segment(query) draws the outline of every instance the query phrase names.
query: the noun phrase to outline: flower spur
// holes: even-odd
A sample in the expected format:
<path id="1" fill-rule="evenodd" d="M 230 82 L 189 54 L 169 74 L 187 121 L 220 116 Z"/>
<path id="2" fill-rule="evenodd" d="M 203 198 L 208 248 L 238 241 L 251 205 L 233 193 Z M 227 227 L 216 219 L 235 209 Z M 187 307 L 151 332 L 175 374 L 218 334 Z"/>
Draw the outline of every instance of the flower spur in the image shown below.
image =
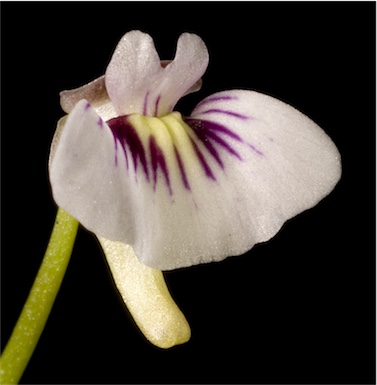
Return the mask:
<path id="1" fill-rule="evenodd" d="M 200 88 L 201 78 L 208 66 L 208 50 L 198 35 L 184 33 L 179 37 L 174 60 L 161 62 L 150 36 L 138 30 L 126 33 L 117 46 L 104 76 L 78 89 L 61 93 L 61 106 L 68 115 L 60 120 L 52 145 L 49 166 L 51 186 L 55 202 L 97 236 L 103 248 L 116 284 L 131 313 L 148 340 L 160 347 L 165 348 L 188 341 L 191 328 L 169 295 L 161 271 L 222 260 L 229 256 L 239 255 L 274 236 L 288 219 L 314 206 L 334 188 L 341 175 L 340 155 L 332 141 L 320 127 L 294 108 L 270 96 L 247 90 L 233 90 L 216 93 L 202 100 L 187 118 L 173 109 L 181 97 Z"/>

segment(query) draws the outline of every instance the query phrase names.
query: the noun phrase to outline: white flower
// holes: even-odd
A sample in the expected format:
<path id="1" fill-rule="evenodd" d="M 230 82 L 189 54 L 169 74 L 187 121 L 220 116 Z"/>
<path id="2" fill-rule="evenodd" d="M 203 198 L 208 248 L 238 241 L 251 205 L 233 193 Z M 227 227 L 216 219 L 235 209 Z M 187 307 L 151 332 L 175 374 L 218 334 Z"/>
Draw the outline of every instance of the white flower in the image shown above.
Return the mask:
<path id="1" fill-rule="evenodd" d="M 115 51 L 104 76 L 78 89 L 61 93 L 61 105 L 69 115 L 61 120 L 53 143 L 50 160 L 50 179 L 55 202 L 80 221 L 82 225 L 99 237 L 102 244 L 114 242 L 121 247 L 131 247 L 139 260 L 153 269 L 167 270 L 214 261 L 241 254 L 274 236 L 288 219 L 315 205 L 333 189 L 341 175 L 340 155 L 332 141 L 318 125 L 294 108 L 272 97 L 252 91 L 234 90 L 220 92 L 203 99 L 188 118 L 173 110 L 177 102 L 185 94 L 198 89 L 208 63 L 208 52 L 204 43 L 197 35 L 185 33 L 179 37 L 174 61 L 161 62 L 150 36 L 139 31 L 131 31 L 122 38 Z"/>

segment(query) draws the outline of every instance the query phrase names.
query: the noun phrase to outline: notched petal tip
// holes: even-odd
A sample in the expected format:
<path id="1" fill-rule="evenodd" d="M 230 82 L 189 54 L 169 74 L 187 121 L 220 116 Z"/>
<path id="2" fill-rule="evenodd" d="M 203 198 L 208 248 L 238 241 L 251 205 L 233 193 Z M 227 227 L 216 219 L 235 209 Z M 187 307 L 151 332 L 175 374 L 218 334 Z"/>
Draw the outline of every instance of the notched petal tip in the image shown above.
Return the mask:
<path id="1" fill-rule="evenodd" d="M 174 106 L 182 96 L 184 96 L 192 92 L 196 92 L 201 88 L 202 82 L 201 78 L 207 69 L 209 58 L 208 50 L 203 40 L 198 35 L 190 33 L 182 33 L 177 42 L 177 46 L 174 59 L 171 64 L 170 72 L 165 75 L 171 77 L 173 87 L 167 91 L 171 93 L 171 105 Z"/>
<path id="2" fill-rule="evenodd" d="M 149 35 L 139 31 L 131 31 L 124 35 L 115 50 L 106 72 L 105 79 L 107 89 L 110 97 L 119 115 L 126 115 L 132 113 L 137 113 L 149 116 L 162 116 L 172 111 L 176 103 L 183 95 L 198 90 L 200 86 L 199 81 L 208 65 L 208 52 L 206 46 L 199 36 L 192 34 L 182 34 L 178 39 L 175 57 L 172 61 L 161 61 L 155 48 L 153 40 Z"/>

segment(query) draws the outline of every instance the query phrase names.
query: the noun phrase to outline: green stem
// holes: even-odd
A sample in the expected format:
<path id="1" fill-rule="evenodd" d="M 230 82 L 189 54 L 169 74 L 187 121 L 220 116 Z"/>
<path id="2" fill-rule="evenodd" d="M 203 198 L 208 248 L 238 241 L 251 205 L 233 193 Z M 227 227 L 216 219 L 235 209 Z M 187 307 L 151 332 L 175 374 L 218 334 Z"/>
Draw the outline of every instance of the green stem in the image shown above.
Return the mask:
<path id="1" fill-rule="evenodd" d="M 32 355 L 41 335 L 60 287 L 71 255 L 78 228 L 78 221 L 59 207 L 51 237 L 45 255 L 38 273 L 18 321 L 0 359 L 0 384 L 17 384 L 21 377 Z"/>

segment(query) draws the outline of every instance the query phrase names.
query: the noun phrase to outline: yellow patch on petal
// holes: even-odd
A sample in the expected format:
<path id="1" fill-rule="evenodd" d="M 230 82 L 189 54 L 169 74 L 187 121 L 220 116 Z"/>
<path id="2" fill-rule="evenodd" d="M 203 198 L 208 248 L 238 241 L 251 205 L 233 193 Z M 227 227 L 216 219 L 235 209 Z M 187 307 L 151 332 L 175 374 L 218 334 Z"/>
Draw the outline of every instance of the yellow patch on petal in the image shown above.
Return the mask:
<path id="1" fill-rule="evenodd" d="M 158 177 L 162 175 L 172 195 L 175 186 L 183 184 L 186 189 L 190 191 L 190 184 L 198 176 L 207 174 L 204 165 L 206 162 L 203 157 L 200 159 L 203 146 L 198 139 L 197 135 L 189 125 L 185 123 L 179 112 L 173 112 L 161 117 L 154 117 L 135 114 L 128 115 L 122 123 L 126 127 L 131 126 L 141 144 L 139 147 L 130 142 L 126 150 L 137 154 L 130 157 L 137 162 L 141 160 L 138 158 L 142 153 L 145 158 L 146 166 L 143 168 L 148 175 L 153 175 L 153 179 L 156 187 Z M 126 138 L 127 134 L 125 128 L 122 134 L 118 128 L 118 132 Z M 135 170 L 138 164 L 134 164 Z"/>

